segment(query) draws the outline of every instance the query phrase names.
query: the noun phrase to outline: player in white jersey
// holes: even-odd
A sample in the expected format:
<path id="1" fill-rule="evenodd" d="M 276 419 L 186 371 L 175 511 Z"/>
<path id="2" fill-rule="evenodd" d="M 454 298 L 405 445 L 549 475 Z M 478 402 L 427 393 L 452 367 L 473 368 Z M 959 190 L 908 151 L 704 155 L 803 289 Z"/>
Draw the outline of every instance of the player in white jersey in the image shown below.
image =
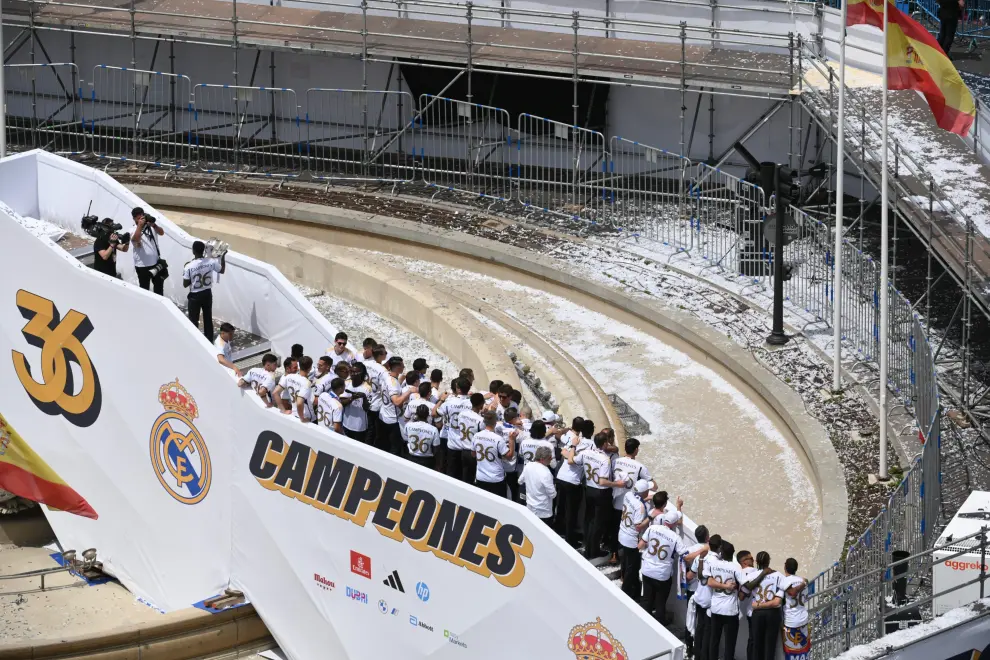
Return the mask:
<path id="1" fill-rule="evenodd" d="M 250 386 L 258 395 L 268 408 L 274 405 L 271 396 L 276 386 L 274 375 L 277 368 L 278 360 L 276 356 L 270 353 L 264 355 L 262 359 L 262 366 L 249 369 L 238 381 L 239 388 Z"/>
<path id="2" fill-rule="evenodd" d="M 353 351 L 347 348 L 348 336 L 343 332 L 338 332 L 335 337 L 333 346 L 327 350 L 327 355 L 331 360 L 333 366 L 342 361 L 349 363 L 357 362 L 357 358 Z"/>
<path id="3" fill-rule="evenodd" d="M 666 605 L 672 585 L 677 575 L 677 567 L 681 558 L 687 551 L 678 533 L 662 525 L 650 525 L 639 540 L 638 547 L 642 554 L 643 595 L 641 602 L 642 607 L 662 624 L 666 624 Z"/>
<path id="4" fill-rule="evenodd" d="M 570 464 L 579 466 L 583 469 L 585 480 L 585 516 L 584 523 L 585 557 L 590 560 L 602 555 L 601 543 L 604 538 L 611 509 L 611 487 L 623 484 L 612 479 L 611 458 L 605 451 L 608 441 L 608 434 L 603 431 L 594 436 L 594 447 L 579 453 L 573 447 L 562 449 L 562 455 Z"/>
<path id="5" fill-rule="evenodd" d="M 341 399 L 345 389 L 345 382 L 339 378 L 334 378 L 331 382 L 329 391 L 321 393 L 318 397 L 316 413 L 317 423 L 338 433 L 342 433 L 343 411 L 344 406 Z"/>
<path id="6" fill-rule="evenodd" d="M 430 415 L 430 408 L 425 399 L 420 399 L 410 404 L 410 408 L 415 404 L 415 418 L 407 424 L 406 429 L 407 437 L 408 455 L 411 460 L 428 469 L 435 469 L 435 452 L 440 443 L 438 429 L 429 421 Z"/>
<path id="7" fill-rule="evenodd" d="M 523 462 L 518 459 L 518 449 L 521 443 L 528 437 L 528 433 L 522 430 L 522 421 L 516 408 L 509 408 L 504 411 L 502 419 L 498 425 L 498 430 L 507 442 L 512 434 L 515 439 L 515 451 L 510 458 L 503 459 L 503 466 L 505 473 L 506 485 L 509 492 L 509 497 L 513 502 L 521 504 L 519 477 L 523 467 Z"/>
<path id="8" fill-rule="evenodd" d="M 429 382 L 419 382 L 417 386 L 412 386 L 414 390 L 407 402 L 400 421 L 400 429 L 403 441 L 408 444 L 407 425 L 416 418 L 416 411 L 419 405 L 427 405 L 431 412 L 435 402 L 430 399 L 432 391 Z M 407 387 L 410 380 L 416 380 L 412 371 L 407 376 Z M 433 425 L 435 421 L 432 417 L 428 417 L 427 422 Z"/>
<path id="9" fill-rule="evenodd" d="M 686 583 L 685 596 L 687 600 L 693 599 L 700 586 L 696 570 L 697 558 L 705 555 L 708 551 L 709 532 L 705 525 L 697 525 L 694 534 L 696 543 L 688 547 L 688 554 L 683 558 Z M 696 615 L 695 633 L 693 636 L 690 631 L 686 631 L 685 640 L 689 657 L 695 657 L 700 649 L 700 644 L 695 642 L 701 638 L 697 635 L 700 627 L 700 619 L 702 611 L 695 598 Z M 707 624 L 707 610 L 704 613 Z"/>
<path id="10" fill-rule="evenodd" d="M 775 660 L 781 628 L 783 624 L 781 609 L 785 593 L 780 583 L 786 577 L 770 568 L 770 555 L 762 550 L 756 557 L 756 574 L 743 587 L 742 591 L 750 594 L 751 610 L 749 633 L 752 651 L 752 660 Z"/>
<path id="11" fill-rule="evenodd" d="M 388 352 L 384 346 L 376 345 L 372 350 L 372 358 L 364 363 L 368 372 L 368 381 L 373 389 L 368 409 L 369 417 L 369 424 L 368 443 L 379 448 L 382 444 L 382 440 L 378 438 L 378 427 L 382 403 L 381 390 L 383 381 L 387 378 L 388 370 L 382 365 Z M 384 443 L 387 448 L 388 439 L 384 438 Z"/>
<path id="12" fill-rule="evenodd" d="M 694 596 L 697 614 L 695 632 L 694 657 L 700 660 L 707 660 L 709 656 L 711 620 L 710 613 L 713 591 L 707 584 L 707 580 L 702 578 L 705 563 L 711 558 L 716 560 L 720 553 L 722 540 L 718 533 L 710 536 L 707 543 L 709 550 L 701 552 L 694 560 L 691 565 L 691 572 L 698 577 L 699 583 Z"/>
<path id="13" fill-rule="evenodd" d="M 638 547 L 640 535 L 651 524 L 647 514 L 646 503 L 651 485 L 647 480 L 639 480 L 624 494 L 618 537 L 621 559 L 622 590 L 636 602 L 640 602 L 641 592 L 640 572 L 642 556 Z"/>
<path id="14" fill-rule="evenodd" d="M 555 529 L 565 537 L 566 542 L 576 548 L 579 544 L 578 514 L 584 497 L 584 489 L 582 488 L 583 472 L 582 466 L 564 460 L 561 464 L 556 475 L 558 498 L 555 519 Z M 594 422 L 576 416 L 573 421 L 571 428 L 563 434 L 561 453 L 565 449 L 570 449 L 577 455 L 593 446 Z"/>
<path id="15" fill-rule="evenodd" d="M 502 459 L 511 459 L 515 452 L 515 443 L 516 431 L 511 432 L 507 440 L 497 429 L 498 423 L 497 414 L 490 410 L 483 413 L 484 429 L 475 434 L 472 439 L 472 447 L 477 464 L 475 485 L 484 490 L 500 497 L 506 497 L 506 485 L 505 470 Z"/>
<path id="16" fill-rule="evenodd" d="M 462 452 L 468 448 L 466 440 L 462 435 L 459 424 L 460 413 L 470 410 L 471 405 L 468 393 L 470 389 L 470 384 L 466 379 L 458 378 L 453 381 L 452 390 L 441 395 L 432 412 L 432 416 L 441 420 L 443 427 L 446 431 L 446 447 L 444 460 L 446 475 L 462 481 L 465 470 L 463 463 L 465 458 Z"/>
<path id="17" fill-rule="evenodd" d="M 542 420 L 538 420 L 532 423 L 527 434 L 523 436 L 520 442 L 518 451 L 520 460 L 524 465 L 535 459 L 536 450 L 540 447 L 547 447 L 550 451 L 551 456 L 553 457 L 556 449 L 553 442 L 546 439 L 546 425 Z M 556 465 L 555 459 L 551 458 L 551 463 L 549 467 L 553 469 Z"/>
<path id="18" fill-rule="evenodd" d="M 477 392 L 470 395 L 469 400 L 470 408 L 461 410 L 457 417 L 457 427 L 451 430 L 457 437 L 459 443 L 460 465 L 461 473 L 456 477 L 467 483 L 474 484 L 476 479 L 477 461 L 474 449 L 474 436 L 485 428 L 482 414 L 485 401 L 483 394 Z M 453 436 L 448 440 L 454 440 Z"/>
<path id="19" fill-rule="evenodd" d="M 433 369 L 430 374 L 430 381 L 432 389 L 431 398 L 434 402 L 438 401 L 441 394 L 443 379 L 443 372 L 439 369 Z"/>
<path id="20" fill-rule="evenodd" d="M 722 540 L 719 557 L 714 557 L 712 552 L 706 557 L 701 579 L 713 590 L 710 611 L 710 629 L 708 643 L 708 660 L 717 660 L 720 646 L 724 636 L 724 645 L 723 660 L 734 660 L 734 653 L 739 627 L 739 600 L 737 595 L 739 586 L 745 582 L 741 569 L 733 560 L 735 549 L 730 542 Z"/>
<path id="21" fill-rule="evenodd" d="M 319 397 L 320 394 L 330 391 L 330 384 L 336 376 L 332 368 L 332 359 L 328 356 L 322 356 L 317 360 L 315 369 L 316 375 L 312 385 L 314 397 Z"/>
<path id="22" fill-rule="evenodd" d="M 382 402 L 379 414 L 378 439 L 378 448 L 398 456 L 404 455 L 405 449 L 400 430 L 399 421 L 403 413 L 406 402 L 413 393 L 413 389 L 407 386 L 402 375 L 404 371 L 404 363 L 401 357 L 395 356 L 387 362 L 388 372 L 382 382 L 380 393 Z"/>
<path id="23" fill-rule="evenodd" d="M 298 362 L 299 367 L 298 372 L 284 375 L 275 390 L 274 397 L 286 414 L 294 414 L 301 422 L 310 423 L 314 420 L 312 390 L 308 376 L 309 372 L 312 367 L 312 358 L 304 355 Z M 283 397 L 282 393 L 287 393 L 287 397 Z"/>
<path id="24" fill-rule="evenodd" d="M 760 573 L 759 569 L 755 568 L 753 554 L 747 550 L 741 550 L 736 553 L 736 562 L 740 567 L 745 582 L 740 584 L 737 593 L 741 618 L 746 620 L 747 624 L 746 649 L 747 660 L 753 660 L 753 648 L 755 639 L 752 633 L 751 621 L 752 611 L 752 590 L 749 586 L 750 581 L 754 580 Z"/>
<path id="25" fill-rule="evenodd" d="M 780 582 L 780 588 L 784 591 L 783 614 L 783 644 L 784 656 L 786 660 L 798 660 L 810 657 L 811 645 L 808 623 L 809 617 L 807 606 L 808 595 L 807 580 L 797 575 L 798 563 L 794 558 L 787 558 L 784 565 L 784 576 Z"/>
<path id="26" fill-rule="evenodd" d="M 215 275 L 225 273 L 225 251 L 219 259 L 204 258 L 205 244 L 201 241 L 195 240 L 192 247 L 194 259 L 184 265 L 183 272 L 183 287 L 189 289 L 187 296 L 188 317 L 198 329 L 200 316 L 202 312 L 204 333 L 211 343 L 215 339 L 214 335 L 212 309 L 213 300 L 212 291 Z"/>
<path id="27" fill-rule="evenodd" d="M 623 482 L 623 486 L 612 489 L 612 509 L 609 521 L 609 539 L 616 553 L 620 550 L 617 537 L 620 526 L 620 520 L 625 494 L 629 492 L 633 484 L 640 479 L 644 479 L 648 482 L 652 481 L 652 476 L 646 467 L 636 459 L 641 443 L 637 438 L 628 438 L 624 443 L 625 455 L 614 459 L 613 466 L 613 476 L 616 481 Z M 613 557 L 612 564 L 617 557 Z"/>
<path id="28" fill-rule="evenodd" d="M 232 342 L 235 331 L 234 326 L 227 322 L 223 322 L 220 327 L 220 331 L 214 343 L 217 353 L 217 359 L 219 363 L 234 372 L 237 377 L 243 376 L 242 370 L 235 365 L 233 361 L 233 346 Z"/>

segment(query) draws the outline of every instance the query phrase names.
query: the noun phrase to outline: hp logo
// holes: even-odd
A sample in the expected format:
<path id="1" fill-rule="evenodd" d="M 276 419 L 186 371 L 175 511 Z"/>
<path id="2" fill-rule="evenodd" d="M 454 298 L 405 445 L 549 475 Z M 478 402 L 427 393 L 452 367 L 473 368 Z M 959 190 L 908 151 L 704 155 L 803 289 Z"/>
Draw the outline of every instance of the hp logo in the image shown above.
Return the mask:
<path id="1" fill-rule="evenodd" d="M 417 596 L 421 601 L 425 602 L 429 601 L 430 597 L 430 590 L 427 584 L 423 582 L 418 582 L 416 585 L 416 592 Z"/>

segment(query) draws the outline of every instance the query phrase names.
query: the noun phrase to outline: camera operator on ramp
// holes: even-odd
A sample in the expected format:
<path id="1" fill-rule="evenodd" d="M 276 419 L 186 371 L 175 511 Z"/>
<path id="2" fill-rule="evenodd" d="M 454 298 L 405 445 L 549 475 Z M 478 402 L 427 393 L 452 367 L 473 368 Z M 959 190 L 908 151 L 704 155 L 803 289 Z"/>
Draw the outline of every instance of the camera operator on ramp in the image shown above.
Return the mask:
<path id="1" fill-rule="evenodd" d="M 140 287 L 148 291 L 152 284 L 156 294 L 163 295 L 164 282 L 168 276 L 167 263 L 162 259 L 157 238 L 165 234 L 164 230 L 158 225 L 155 218 L 147 215 L 141 207 L 135 207 L 132 211 L 132 217 L 136 225 L 136 229 L 132 237 L 135 269 Z"/>
<path id="2" fill-rule="evenodd" d="M 128 252 L 130 244 L 128 234 L 116 231 L 111 228 L 114 226 L 111 219 L 107 218 L 102 223 L 107 229 L 96 236 L 93 246 L 94 252 L 93 269 L 97 271 L 112 277 L 120 278 L 116 265 L 116 252 Z"/>
<path id="3" fill-rule="evenodd" d="M 200 315 L 202 311 L 204 334 L 211 343 L 215 340 L 213 324 L 212 307 L 213 300 L 212 288 L 216 274 L 223 274 L 225 270 L 225 251 L 221 252 L 219 259 L 204 256 L 206 247 L 204 242 L 198 240 L 193 243 L 192 248 L 194 259 L 186 264 L 183 269 L 183 287 L 190 289 L 187 297 L 188 309 L 188 317 L 198 329 Z"/>

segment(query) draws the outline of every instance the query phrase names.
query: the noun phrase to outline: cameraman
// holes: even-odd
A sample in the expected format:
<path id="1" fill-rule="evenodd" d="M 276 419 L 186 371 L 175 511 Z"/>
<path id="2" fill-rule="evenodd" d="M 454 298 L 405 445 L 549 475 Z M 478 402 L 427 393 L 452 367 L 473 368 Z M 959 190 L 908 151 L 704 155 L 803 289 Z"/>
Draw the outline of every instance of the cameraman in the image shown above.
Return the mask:
<path id="1" fill-rule="evenodd" d="M 204 258 L 205 244 L 197 239 L 192 246 L 194 259 L 185 265 L 183 271 L 183 287 L 190 289 L 187 297 L 189 318 L 198 329 L 200 313 L 202 312 L 204 321 L 203 326 L 205 336 L 212 342 L 215 340 L 213 327 L 212 306 L 213 299 L 212 292 L 214 273 L 223 274 L 225 270 L 225 252 L 221 254 L 220 259 Z"/>
<path id="2" fill-rule="evenodd" d="M 96 271 L 113 277 L 120 278 L 116 268 L 116 253 L 129 251 L 129 242 L 121 242 L 120 237 L 116 232 L 104 232 L 94 240 L 94 258 L 92 267 Z M 104 220 L 104 224 L 111 225 L 113 221 L 108 218 Z"/>
<path id="3" fill-rule="evenodd" d="M 134 263 L 139 285 L 147 291 L 153 283 L 154 292 L 159 295 L 163 295 L 164 282 L 165 278 L 160 276 L 153 276 L 153 272 L 161 259 L 157 236 L 163 236 L 165 232 L 157 223 L 154 217 L 145 215 L 143 208 L 135 207 L 132 211 L 132 217 L 137 227 L 133 234 L 132 241 L 134 248 Z"/>

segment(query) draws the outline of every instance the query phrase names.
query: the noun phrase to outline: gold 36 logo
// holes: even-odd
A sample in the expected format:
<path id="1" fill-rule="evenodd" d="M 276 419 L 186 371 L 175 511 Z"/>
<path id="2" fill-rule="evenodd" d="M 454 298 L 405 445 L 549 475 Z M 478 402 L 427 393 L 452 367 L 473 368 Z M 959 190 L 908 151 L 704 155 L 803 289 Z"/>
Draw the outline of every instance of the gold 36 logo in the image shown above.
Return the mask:
<path id="1" fill-rule="evenodd" d="M 17 350 L 12 351 L 14 367 L 19 380 L 33 403 L 43 412 L 49 415 L 63 415 L 68 422 L 80 427 L 88 427 L 98 419 L 101 410 L 102 394 L 98 375 L 83 344 L 94 328 L 88 317 L 71 309 L 63 319 L 52 301 L 20 289 L 16 295 L 16 305 L 27 322 L 21 331 L 28 344 L 41 349 L 40 361 L 41 381 L 37 380 L 25 355 Z M 79 382 L 75 378 L 72 363 L 78 366 Z"/>

